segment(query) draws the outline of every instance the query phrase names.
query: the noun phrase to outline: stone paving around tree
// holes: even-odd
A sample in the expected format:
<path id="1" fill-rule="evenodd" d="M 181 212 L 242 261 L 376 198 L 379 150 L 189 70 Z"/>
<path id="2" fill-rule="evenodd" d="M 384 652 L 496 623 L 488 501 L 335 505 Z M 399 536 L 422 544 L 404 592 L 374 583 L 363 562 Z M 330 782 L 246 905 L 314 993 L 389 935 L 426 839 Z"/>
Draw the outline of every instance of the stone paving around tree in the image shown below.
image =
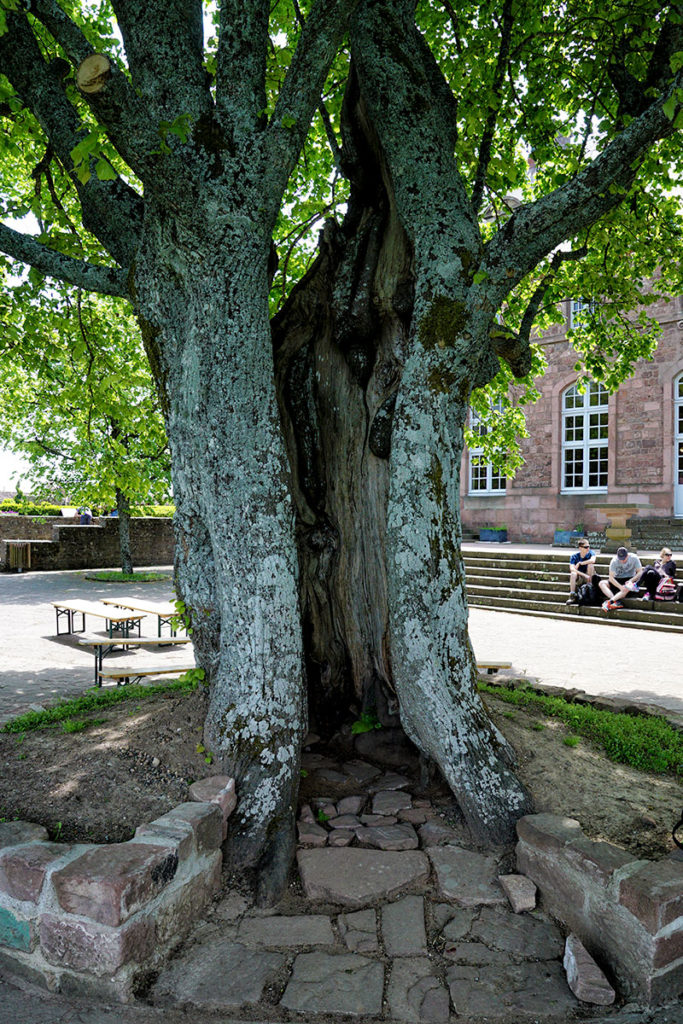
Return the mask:
<path id="1" fill-rule="evenodd" d="M 537 908 L 516 913 L 512 907 L 533 906 L 533 886 L 511 871 L 510 851 L 482 853 L 476 849 L 445 791 L 429 800 L 414 782 L 415 764 L 405 771 L 383 768 L 362 759 L 337 762 L 311 752 L 303 757 L 307 776 L 299 822 L 298 879 L 277 909 L 258 910 L 239 892 L 228 893 L 156 983 L 150 995 L 154 1006 L 191 1012 L 237 1012 L 268 1020 L 301 1019 L 296 1015 L 420 1022 L 551 1020 L 598 1016 L 598 1007 L 579 1002 L 568 986 L 563 963 L 565 939 L 557 925 Z"/>

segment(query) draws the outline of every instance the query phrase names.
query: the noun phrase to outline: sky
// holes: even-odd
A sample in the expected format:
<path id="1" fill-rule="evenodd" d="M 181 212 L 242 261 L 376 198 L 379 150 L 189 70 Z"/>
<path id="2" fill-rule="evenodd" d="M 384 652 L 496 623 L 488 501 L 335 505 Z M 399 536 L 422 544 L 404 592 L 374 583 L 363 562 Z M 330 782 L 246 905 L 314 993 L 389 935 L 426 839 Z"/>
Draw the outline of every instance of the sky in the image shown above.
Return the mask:
<path id="1" fill-rule="evenodd" d="M 0 491 L 10 491 L 14 492 L 16 489 L 16 481 L 12 481 L 11 477 L 15 471 L 26 474 L 28 473 L 28 464 L 12 453 L 4 450 L 0 449 Z M 24 485 L 28 481 L 24 480 Z"/>

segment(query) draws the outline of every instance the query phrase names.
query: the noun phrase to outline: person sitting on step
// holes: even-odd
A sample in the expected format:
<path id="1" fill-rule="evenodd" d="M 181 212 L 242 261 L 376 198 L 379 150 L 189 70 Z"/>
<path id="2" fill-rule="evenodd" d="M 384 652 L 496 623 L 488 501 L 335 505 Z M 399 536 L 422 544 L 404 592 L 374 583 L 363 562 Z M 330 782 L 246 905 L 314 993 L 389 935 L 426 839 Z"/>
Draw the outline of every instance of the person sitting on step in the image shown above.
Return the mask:
<path id="1" fill-rule="evenodd" d="M 566 604 L 577 604 L 578 600 L 576 592 L 577 586 L 590 582 L 595 570 L 596 553 L 590 548 L 589 541 L 582 537 L 578 542 L 578 551 L 571 555 L 569 568 L 570 576 L 570 592 Z"/>
<path id="2" fill-rule="evenodd" d="M 620 547 L 610 562 L 608 580 L 600 580 L 599 587 L 606 599 L 602 606 L 603 610 L 608 611 L 623 607 L 621 602 L 624 598 L 638 592 L 637 580 L 642 570 L 642 563 L 636 554 L 630 552 L 624 547 Z"/>
<path id="3" fill-rule="evenodd" d="M 658 585 L 665 576 L 674 579 L 677 567 L 672 558 L 671 548 L 663 547 L 652 565 L 645 565 L 636 580 L 643 592 L 642 598 L 654 600 Z"/>

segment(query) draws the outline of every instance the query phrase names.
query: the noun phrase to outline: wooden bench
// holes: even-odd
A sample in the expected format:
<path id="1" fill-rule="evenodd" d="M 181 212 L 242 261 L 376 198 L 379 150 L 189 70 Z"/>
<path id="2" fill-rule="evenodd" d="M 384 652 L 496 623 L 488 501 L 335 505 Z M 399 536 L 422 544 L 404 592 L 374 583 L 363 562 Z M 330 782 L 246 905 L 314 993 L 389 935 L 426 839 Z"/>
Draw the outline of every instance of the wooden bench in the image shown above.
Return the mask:
<path id="1" fill-rule="evenodd" d="M 488 674 L 494 674 L 502 669 L 509 669 L 513 666 L 511 662 L 499 661 L 477 661 L 476 666 L 478 671 L 481 672 L 485 671 Z"/>
<path id="2" fill-rule="evenodd" d="M 163 626 L 168 625 L 171 637 L 176 635 L 176 631 L 171 621 L 178 613 L 174 604 L 170 602 L 147 602 L 143 599 L 132 597 L 119 597 L 113 598 L 104 598 L 103 603 L 121 608 L 156 616 L 157 620 L 157 636 L 161 636 Z"/>
<path id="3" fill-rule="evenodd" d="M 128 611 L 118 613 L 110 606 L 102 602 L 74 601 L 58 601 L 52 603 L 56 613 L 57 636 L 86 631 L 85 619 L 86 615 L 104 619 L 110 639 L 115 629 L 121 631 L 122 636 L 129 638 L 131 629 L 137 628 L 139 636 L 141 619 L 145 618 L 143 614 L 132 614 Z M 77 614 L 82 616 L 82 628 L 78 630 L 74 628 L 74 618 Z M 67 621 L 67 630 L 60 631 L 60 623 L 65 617 Z"/>
<path id="4" fill-rule="evenodd" d="M 167 664 L 163 665 L 149 666 L 143 669 L 135 666 L 102 669 L 99 674 L 99 680 L 97 685 L 101 686 L 103 679 L 116 680 L 117 685 L 135 683 L 146 677 L 152 676 L 174 674 L 180 675 L 197 668 L 196 663 L 183 665 L 177 665 L 172 667 Z"/>
<path id="5" fill-rule="evenodd" d="M 129 649 L 133 647 L 147 648 L 154 647 L 184 645 L 192 642 L 190 637 L 169 637 L 147 638 L 133 637 L 128 639 L 115 637 L 111 638 L 94 637 L 79 639 L 79 646 L 89 647 L 93 648 L 95 661 L 94 670 L 95 686 L 101 686 L 101 674 L 103 666 L 103 657 L 116 648 Z"/>

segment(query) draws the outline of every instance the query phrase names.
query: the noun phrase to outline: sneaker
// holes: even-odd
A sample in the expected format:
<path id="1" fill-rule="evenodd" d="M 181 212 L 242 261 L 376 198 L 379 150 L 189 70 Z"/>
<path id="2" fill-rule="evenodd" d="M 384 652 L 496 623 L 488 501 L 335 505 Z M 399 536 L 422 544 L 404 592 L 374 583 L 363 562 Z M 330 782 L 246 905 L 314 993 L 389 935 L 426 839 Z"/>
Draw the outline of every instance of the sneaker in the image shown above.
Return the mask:
<path id="1" fill-rule="evenodd" d="M 606 612 L 612 609 L 613 602 L 609 599 L 603 602 L 601 606 L 602 610 Z"/>
<path id="2" fill-rule="evenodd" d="M 628 581 L 625 585 L 626 589 L 635 594 L 640 592 L 640 588 L 638 583 Z"/>
<path id="3" fill-rule="evenodd" d="M 565 604 L 570 605 L 577 604 L 578 602 L 577 594 L 574 593 L 570 594 Z"/>
<path id="4" fill-rule="evenodd" d="M 623 609 L 624 607 L 623 603 L 620 601 L 614 601 L 610 602 L 611 606 L 611 610 Z"/>

